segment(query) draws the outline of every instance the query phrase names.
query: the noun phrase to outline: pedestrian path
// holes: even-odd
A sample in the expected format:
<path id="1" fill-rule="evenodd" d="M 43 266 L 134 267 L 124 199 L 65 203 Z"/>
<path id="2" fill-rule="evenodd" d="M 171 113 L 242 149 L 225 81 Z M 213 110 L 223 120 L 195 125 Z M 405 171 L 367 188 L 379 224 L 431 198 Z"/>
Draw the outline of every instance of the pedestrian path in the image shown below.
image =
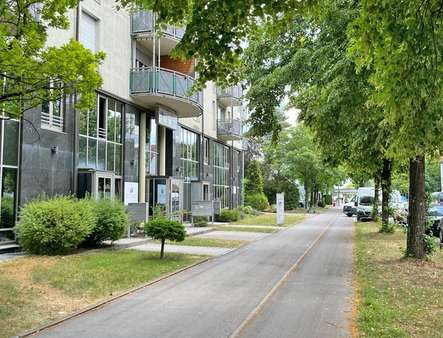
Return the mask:
<path id="1" fill-rule="evenodd" d="M 198 255 L 219 256 L 224 254 L 234 249 L 230 248 L 209 247 L 195 246 L 190 246 L 170 244 L 166 244 L 165 249 L 166 255 L 168 252 L 173 253 L 178 253 Z M 159 252 L 162 245 L 155 243 L 148 243 L 132 247 L 130 249 L 142 251 Z"/>
<path id="2" fill-rule="evenodd" d="M 218 230 L 207 233 L 195 236 L 198 238 L 207 238 L 214 239 L 231 240 L 252 241 L 256 240 L 261 239 L 270 235 L 270 233 L 258 233 L 254 232 L 234 231 L 223 231 Z"/>

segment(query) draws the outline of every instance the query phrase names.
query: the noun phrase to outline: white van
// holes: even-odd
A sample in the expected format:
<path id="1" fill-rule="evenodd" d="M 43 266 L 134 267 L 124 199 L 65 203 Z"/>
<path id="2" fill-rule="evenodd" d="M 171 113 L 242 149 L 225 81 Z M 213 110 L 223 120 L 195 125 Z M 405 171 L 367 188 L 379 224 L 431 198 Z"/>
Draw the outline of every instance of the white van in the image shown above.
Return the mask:
<path id="1" fill-rule="evenodd" d="M 372 212 L 374 201 L 375 195 L 375 191 L 374 187 L 363 187 L 359 188 L 358 187 L 355 204 L 356 209 L 357 221 L 366 220 L 372 220 Z"/>

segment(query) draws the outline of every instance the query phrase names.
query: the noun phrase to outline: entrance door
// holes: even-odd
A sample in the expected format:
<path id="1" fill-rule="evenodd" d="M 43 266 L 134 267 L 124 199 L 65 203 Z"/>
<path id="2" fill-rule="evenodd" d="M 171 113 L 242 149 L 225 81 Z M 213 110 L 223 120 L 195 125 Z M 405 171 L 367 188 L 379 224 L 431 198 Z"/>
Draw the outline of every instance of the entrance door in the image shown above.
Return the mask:
<path id="1" fill-rule="evenodd" d="M 113 199 L 115 195 L 115 182 L 114 175 L 109 173 L 101 173 L 97 172 L 96 177 L 96 195 L 97 199 Z"/>

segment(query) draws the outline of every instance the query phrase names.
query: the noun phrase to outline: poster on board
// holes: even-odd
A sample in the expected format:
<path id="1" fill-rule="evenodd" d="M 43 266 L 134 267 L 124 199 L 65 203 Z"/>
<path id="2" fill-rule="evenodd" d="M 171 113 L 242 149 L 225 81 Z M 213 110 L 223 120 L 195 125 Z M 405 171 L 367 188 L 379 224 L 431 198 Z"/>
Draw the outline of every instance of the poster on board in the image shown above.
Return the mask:
<path id="1" fill-rule="evenodd" d="M 138 183 L 134 182 L 125 182 L 124 187 L 124 202 L 126 206 L 130 203 L 138 203 Z"/>
<path id="2" fill-rule="evenodd" d="M 276 201 L 277 207 L 276 205 L 277 217 L 277 225 L 284 225 L 284 193 L 277 193 L 276 196 Z"/>

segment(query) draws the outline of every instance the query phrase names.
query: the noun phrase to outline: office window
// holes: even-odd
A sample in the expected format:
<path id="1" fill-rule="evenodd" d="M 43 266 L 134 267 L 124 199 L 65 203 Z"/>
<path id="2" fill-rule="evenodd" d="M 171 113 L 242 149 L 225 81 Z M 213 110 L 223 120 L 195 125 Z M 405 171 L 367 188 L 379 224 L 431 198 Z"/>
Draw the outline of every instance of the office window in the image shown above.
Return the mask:
<path id="1" fill-rule="evenodd" d="M 98 24 L 97 20 L 86 12 L 82 11 L 80 23 L 80 34 L 79 41 L 87 48 L 94 52 L 98 52 L 97 43 L 97 37 L 98 39 L 97 28 Z"/>
<path id="2" fill-rule="evenodd" d="M 123 104 L 113 99 L 98 95 L 97 108 L 86 111 L 80 112 L 80 132 L 79 155 L 79 167 L 84 168 L 91 168 L 113 172 L 117 175 L 121 175 L 122 165 L 122 126 Z"/>
<path id="3" fill-rule="evenodd" d="M 198 180 L 199 176 L 199 161 L 198 157 L 199 151 L 199 138 L 197 134 L 185 129 L 181 129 L 181 163 L 183 176 L 186 181 Z"/>
<path id="4" fill-rule="evenodd" d="M 204 138 L 204 164 L 207 165 L 209 164 L 210 151 L 209 148 L 209 140 L 208 138 Z"/>
<path id="5" fill-rule="evenodd" d="M 230 165 L 229 156 L 229 147 L 219 143 L 211 142 L 211 149 L 213 168 L 213 180 L 214 198 L 220 200 L 222 208 L 229 207 L 230 186 L 229 177 L 229 169 Z"/>
<path id="6" fill-rule="evenodd" d="M 62 91 L 60 97 L 54 97 L 60 92 L 61 84 L 56 84 L 51 81 L 50 86 L 56 86 L 60 89 L 49 89 L 48 96 L 57 99 L 52 101 L 44 101 L 42 105 L 41 122 L 42 128 L 54 130 L 59 131 L 63 131 L 66 99 L 66 97 Z"/>

